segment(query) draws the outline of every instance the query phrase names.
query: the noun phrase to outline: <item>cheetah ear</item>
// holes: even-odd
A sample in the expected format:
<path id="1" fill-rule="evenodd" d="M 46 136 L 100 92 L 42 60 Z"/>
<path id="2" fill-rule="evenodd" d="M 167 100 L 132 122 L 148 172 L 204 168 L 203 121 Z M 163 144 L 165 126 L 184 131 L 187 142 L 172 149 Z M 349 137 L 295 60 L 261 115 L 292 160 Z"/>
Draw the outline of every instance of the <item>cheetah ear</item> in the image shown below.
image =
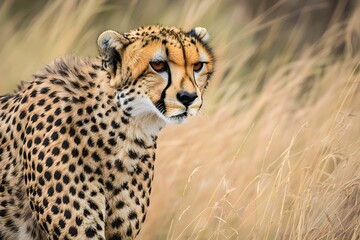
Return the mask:
<path id="1" fill-rule="evenodd" d="M 196 38 L 205 43 L 207 43 L 209 39 L 210 36 L 208 32 L 205 28 L 201 27 L 196 27 L 194 28 L 188 32 L 188 34 Z"/>
<path id="2" fill-rule="evenodd" d="M 115 87 L 119 85 L 121 81 L 120 72 L 122 56 L 124 49 L 130 42 L 127 38 L 115 31 L 109 30 L 102 33 L 99 37 L 97 42 L 99 51 L 103 59 L 102 63 L 104 68 L 110 73 L 111 78 L 110 82 L 111 86 Z"/>

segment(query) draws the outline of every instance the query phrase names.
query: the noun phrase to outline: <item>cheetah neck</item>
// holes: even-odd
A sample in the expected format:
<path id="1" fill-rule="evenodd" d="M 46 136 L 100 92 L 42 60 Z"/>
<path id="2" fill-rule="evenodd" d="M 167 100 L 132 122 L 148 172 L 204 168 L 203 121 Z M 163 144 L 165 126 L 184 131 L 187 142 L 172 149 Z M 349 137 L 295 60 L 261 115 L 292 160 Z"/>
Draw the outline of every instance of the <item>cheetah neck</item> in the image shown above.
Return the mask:
<path id="1" fill-rule="evenodd" d="M 97 104 L 102 107 L 92 113 L 93 116 L 103 116 L 103 119 L 99 118 L 96 120 L 103 123 L 110 128 L 105 129 L 98 135 L 102 140 L 103 143 L 109 143 L 111 147 L 108 155 L 104 154 L 100 155 L 101 163 L 99 166 L 102 170 L 102 177 L 105 195 L 104 201 L 106 206 L 105 216 L 106 218 L 106 235 L 109 237 L 115 234 L 119 234 L 124 238 L 131 238 L 137 235 L 140 230 L 140 225 L 145 221 L 147 209 L 150 203 L 151 184 L 154 177 L 154 170 L 156 143 L 158 133 L 165 125 L 164 121 L 160 119 L 156 114 L 148 114 L 132 116 L 121 108 L 121 107 L 116 101 L 116 91 L 109 87 L 109 80 L 104 78 L 94 90 L 93 96 L 102 96 Z M 104 150 L 99 147 L 98 151 L 100 154 Z"/>

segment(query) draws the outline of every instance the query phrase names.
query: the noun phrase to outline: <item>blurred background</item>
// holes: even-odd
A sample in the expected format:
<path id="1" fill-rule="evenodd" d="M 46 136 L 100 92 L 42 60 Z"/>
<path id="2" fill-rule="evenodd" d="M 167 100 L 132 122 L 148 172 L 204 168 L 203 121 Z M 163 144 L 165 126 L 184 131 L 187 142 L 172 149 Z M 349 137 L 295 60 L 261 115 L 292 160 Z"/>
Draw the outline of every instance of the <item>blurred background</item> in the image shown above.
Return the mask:
<path id="1" fill-rule="evenodd" d="M 103 30 L 111 29 L 123 32 L 142 25 L 158 24 L 171 25 L 189 29 L 195 26 L 202 26 L 208 29 L 217 58 L 216 74 L 205 96 L 205 104 L 200 115 L 179 126 L 169 126 L 160 134 L 154 184 L 148 216 L 138 239 L 360 239 L 360 215 L 360 77 L 360 5 L 358 0 L 189 0 L 179 1 L 171 0 L 43 1 L 14 0 L 0 2 L 0 95 L 13 91 L 21 80 L 30 81 L 33 74 L 54 58 L 69 53 L 85 56 L 97 56 L 96 39 Z"/>

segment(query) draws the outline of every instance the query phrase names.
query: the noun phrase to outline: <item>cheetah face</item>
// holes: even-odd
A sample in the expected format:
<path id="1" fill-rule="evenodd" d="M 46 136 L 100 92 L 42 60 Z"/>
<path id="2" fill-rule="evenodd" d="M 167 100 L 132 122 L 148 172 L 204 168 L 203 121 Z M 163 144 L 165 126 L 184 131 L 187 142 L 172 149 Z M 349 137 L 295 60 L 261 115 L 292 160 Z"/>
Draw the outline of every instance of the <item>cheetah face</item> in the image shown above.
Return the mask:
<path id="1" fill-rule="evenodd" d="M 107 31 L 101 34 L 98 41 L 99 50 L 103 58 L 103 66 L 109 73 L 111 77 L 111 85 L 118 90 L 118 100 L 123 108 L 133 116 L 155 114 L 168 123 L 181 123 L 189 116 L 198 114 L 203 102 L 203 94 L 208 82 L 214 72 L 214 56 L 207 44 L 208 36 L 206 29 L 197 27 L 187 33 L 177 28 L 171 28 L 160 26 L 148 26 L 126 33 L 120 34 L 113 31 Z"/>

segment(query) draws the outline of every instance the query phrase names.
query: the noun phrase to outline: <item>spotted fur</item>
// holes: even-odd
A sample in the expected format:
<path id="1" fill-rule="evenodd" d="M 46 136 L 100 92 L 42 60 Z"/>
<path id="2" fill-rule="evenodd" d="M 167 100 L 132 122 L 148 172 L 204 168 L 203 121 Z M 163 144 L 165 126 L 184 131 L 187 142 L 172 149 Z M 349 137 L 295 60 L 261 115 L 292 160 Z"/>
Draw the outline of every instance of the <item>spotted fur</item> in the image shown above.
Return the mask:
<path id="1" fill-rule="evenodd" d="M 154 176 L 154 169 L 157 134 L 168 123 L 179 123 L 198 112 L 202 104 L 202 95 L 214 69 L 214 57 L 211 50 L 207 44 L 208 34 L 204 28 L 196 28 L 188 32 L 175 28 L 160 26 L 147 26 L 122 34 L 112 31 L 107 31 L 100 35 L 98 42 L 101 57 L 93 58 L 83 58 L 68 56 L 56 60 L 34 75 L 31 82 L 22 84 L 17 93 L 0 96 L 0 239 L 19 239 L 23 240 L 52 239 L 134 239 L 139 232 L 150 203 L 151 184 Z"/>

